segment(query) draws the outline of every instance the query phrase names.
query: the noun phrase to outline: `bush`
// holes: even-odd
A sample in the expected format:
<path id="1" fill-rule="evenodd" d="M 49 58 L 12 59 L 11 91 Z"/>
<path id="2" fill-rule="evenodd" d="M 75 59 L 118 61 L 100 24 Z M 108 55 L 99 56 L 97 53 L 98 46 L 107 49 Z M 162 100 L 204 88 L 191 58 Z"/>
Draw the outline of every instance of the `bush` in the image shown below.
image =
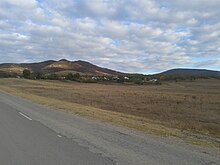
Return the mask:
<path id="1" fill-rule="evenodd" d="M 51 74 L 47 76 L 47 79 L 52 80 L 58 80 L 59 78 L 57 74 Z"/>
<path id="2" fill-rule="evenodd" d="M 19 76 L 15 73 L 9 73 L 2 71 L 0 71 L 0 78 L 9 78 L 16 77 Z"/>
<path id="3" fill-rule="evenodd" d="M 30 79 L 31 74 L 30 70 L 26 69 L 24 69 L 23 72 L 23 77 L 29 79 Z"/>
<path id="4" fill-rule="evenodd" d="M 79 81 L 80 79 L 80 74 L 78 73 L 74 74 L 71 73 L 67 74 L 66 79 L 68 80 L 75 81 Z"/>

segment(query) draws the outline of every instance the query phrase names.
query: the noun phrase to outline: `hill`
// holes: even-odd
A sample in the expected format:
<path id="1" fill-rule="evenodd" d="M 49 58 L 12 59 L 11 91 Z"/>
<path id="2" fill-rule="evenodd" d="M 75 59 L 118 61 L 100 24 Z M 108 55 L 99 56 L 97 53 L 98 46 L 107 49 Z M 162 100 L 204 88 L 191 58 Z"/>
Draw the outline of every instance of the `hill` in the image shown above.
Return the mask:
<path id="1" fill-rule="evenodd" d="M 172 69 L 155 75 L 170 77 L 177 77 L 181 78 L 185 77 L 188 78 L 186 77 L 201 78 L 220 78 L 220 71 L 216 71 L 203 69 L 184 69 L 181 68 L 177 69 Z"/>
<path id="2" fill-rule="evenodd" d="M 115 76 L 124 75 L 124 73 L 120 72 L 119 72 L 105 68 L 100 67 L 92 64 L 88 62 L 79 60 L 80 61 L 69 61 L 65 59 L 64 59 L 57 61 L 53 61 L 53 60 L 36 63 L 24 63 L 18 64 L 12 63 L 0 64 L 0 71 L 6 72 L 9 73 L 15 73 L 20 74 L 22 73 L 24 69 L 28 69 L 33 72 L 50 73 L 55 73 L 63 71 L 68 72 L 74 72 L 82 74 L 95 75 L 102 76 L 106 75 L 107 76 Z"/>
<path id="3" fill-rule="evenodd" d="M 9 74 L 9 72 L 12 76 L 16 74 L 21 75 L 24 69 L 28 69 L 32 72 L 36 73 L 38 72 L 44 74 L 51 74 L 55 73 L 59 75 L 66 75 L 69 73 L 79 73 L 80 75 L 101 76 L 127 76 L 134 79 L 134 81 L 138 81 L 142 82 L 147 81 L 147 80 L 156 78 L 160 80 L 183 80 L 187 79 L 210 78 L 215 78 L 220 79 L 220 71 L 216 71 L 203 69 L 182 69 L 184 68 L 172 69 L 167 71 L 152 75 L 134 74 L 123 73 L 109 69 L 100 67 L 85 61 L 77 60 L 79 61 L 69 61 L 65 59 L 62 59 L 58 61 L 51 60 L 42 62 L 34 63 L 22 63 L 18 64 L 14 63 L 10 63 L 0 64 L 0 71 L 1 77 L 5 77 L 5 73 Z"/>

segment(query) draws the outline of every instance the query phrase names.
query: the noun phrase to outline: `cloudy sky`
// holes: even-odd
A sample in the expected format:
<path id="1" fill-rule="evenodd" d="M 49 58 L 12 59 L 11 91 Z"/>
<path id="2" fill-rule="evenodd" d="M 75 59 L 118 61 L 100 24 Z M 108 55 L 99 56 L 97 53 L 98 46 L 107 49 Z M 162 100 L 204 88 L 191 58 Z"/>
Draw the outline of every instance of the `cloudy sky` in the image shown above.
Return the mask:
<path id="1" fill-rule="evenodd" d="M 100 66 L 127 72 L 149 73 L 153 73 L 173 68 L 202 68 L 220 70 L 220 0 L 113 0 L 0 0 L 0 63 L 11 62 L 34 62 L 52 59 L 57 60 L 64 58 L 70 60 L 85 60 Z"/>

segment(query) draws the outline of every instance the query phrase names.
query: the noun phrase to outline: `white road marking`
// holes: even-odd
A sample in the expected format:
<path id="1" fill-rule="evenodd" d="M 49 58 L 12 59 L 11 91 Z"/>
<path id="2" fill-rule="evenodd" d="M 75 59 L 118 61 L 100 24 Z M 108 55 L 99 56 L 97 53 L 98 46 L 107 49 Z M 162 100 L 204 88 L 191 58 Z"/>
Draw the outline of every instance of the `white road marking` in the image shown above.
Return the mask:
<path id="1" fill-rule="evenodd" d="M 19 114 L 31 121 L 32 119 L 26 115 L 20 112 L 19 113 Z"/>
<path id="2" fill-rule="evenodd" d="M 63 136 L 60 135 L 56 135 L 60 138 Z"/>

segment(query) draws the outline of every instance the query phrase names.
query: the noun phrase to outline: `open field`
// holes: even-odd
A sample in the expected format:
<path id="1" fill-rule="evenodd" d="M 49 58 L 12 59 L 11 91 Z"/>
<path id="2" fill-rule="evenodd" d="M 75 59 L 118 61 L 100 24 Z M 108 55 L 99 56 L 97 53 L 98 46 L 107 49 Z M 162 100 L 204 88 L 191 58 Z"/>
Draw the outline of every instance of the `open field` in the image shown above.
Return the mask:
<path id="1" fill-rule="evenodd" d="M 148 86 L 126 85 L 121 85 L 115 84 L 111 85 L 97 84 L 87 84 L 70 82 L 52 81 L 42 81 L 18 79 L 0 79 L 0 90 L 15 94 L 39 103 L 74 112 L 81 115 L 104 121 L 122 125 L 142 131 L 167 136 L 173 136 L 178 137 L 192 143 L 209 146 L 214 146 L 220 148 L 220 80 L 199 80 L 192 82 L 164 83 L 160 86 Z"/>

